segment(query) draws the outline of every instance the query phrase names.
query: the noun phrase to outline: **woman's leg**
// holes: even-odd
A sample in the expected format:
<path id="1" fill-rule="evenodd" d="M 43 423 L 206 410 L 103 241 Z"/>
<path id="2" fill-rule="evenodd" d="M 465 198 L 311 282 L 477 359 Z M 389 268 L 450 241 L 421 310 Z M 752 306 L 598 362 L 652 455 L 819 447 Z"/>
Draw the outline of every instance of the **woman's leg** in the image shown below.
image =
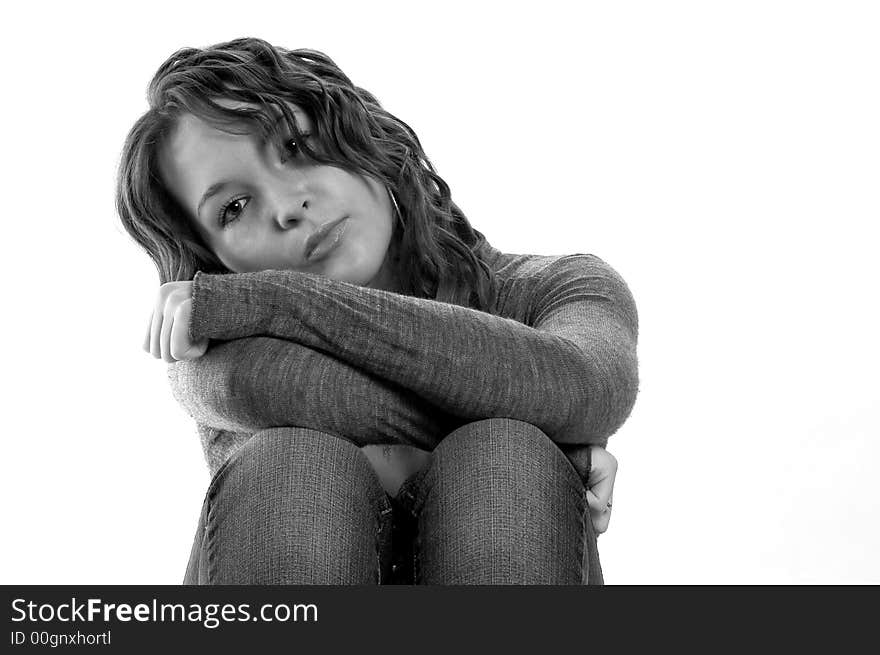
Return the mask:
<path id="1" fill-rule="evenodd" d="M 412 510 L 418 521 L 415 564 L 417 584 L 603 584 L 583 481 L 565 455 L 542 431 L 530 424 L 513 419 L 495 418 L 470 423 L 449 434 L 435 449 L 431 465 L 400 490 L 403 497 L 410 496 Z"/>
<path id="2" fill-rule="evenodd" d="M 377 584 L 389 562 L 390 503 L 367 459 L 353 443 L 316 430 L 301 428 L 274 428 L 258 432 L 222 466 L 213 479 L 207 493 L 184 584 Z"/>

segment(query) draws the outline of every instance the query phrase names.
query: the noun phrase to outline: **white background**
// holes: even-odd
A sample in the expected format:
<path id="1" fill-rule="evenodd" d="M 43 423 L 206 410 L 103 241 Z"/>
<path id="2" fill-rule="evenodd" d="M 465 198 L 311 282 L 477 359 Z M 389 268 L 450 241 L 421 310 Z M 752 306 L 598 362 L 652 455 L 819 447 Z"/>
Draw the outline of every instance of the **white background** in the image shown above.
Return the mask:
<path id="1" fill-rule="evenodd" d="M 113 204 L 115 170 L 126 131 L 146 108 L 145 91 L 154 70 L 175 50 L 250 35 L 287 47 L 319 48 L 413 128 L 470 221 L 503 251 L 548 254 L 594 252 L 624 275 L 640 311 L 640 396 L 631 418 L 608 444 L 621 463 L 610 530 L 598 540 L 609 583 L 880 583 L 877 272 L 880 158 L 880 22 L 874 2 L 544 2 L 535 3 L 399 3 L 157 2 L 136 5 L 42 4 L 4 12 L 2 125 L 4 296 L 0 583 L 180 583 L 209 478 L 192 421 L 170 396 L 164 364 L 141 351 L 141 343 L 159 279 L 152 264 L 122 231 Z"/>

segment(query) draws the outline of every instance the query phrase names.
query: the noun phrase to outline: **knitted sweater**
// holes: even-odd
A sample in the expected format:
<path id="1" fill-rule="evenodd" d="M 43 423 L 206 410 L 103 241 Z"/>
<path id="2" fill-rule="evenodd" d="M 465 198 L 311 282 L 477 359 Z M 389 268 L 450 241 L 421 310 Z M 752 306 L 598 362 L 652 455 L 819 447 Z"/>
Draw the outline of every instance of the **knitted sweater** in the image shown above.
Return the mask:
<path id="1" fill-rule="evenodd" d="M 534 424 L 558 444 L 604 444 L 632 412 L 638 389 L 637 354 L 638 316 L 633 298 L 624 280 L 602 260 L 591 254 L 552 256 L 502 253 L 485 242 L 480 254 L 498 276 L 498 295 L 489 313 L 451 303 L 452 296 L 424 299 L 332 280 L 316 274 L 279 270 L 220 275 L 197 273 L 193 282 L 192 339 L 211 338 L 208 351 L 198 359 L 169 364 L 168 371 L 174 397 L 195 420 L 211 475 L 255 432 L 269 427 L 302 426 L 341 436 L 359 444 L 404 444 L 430 451 L 450 432 L 469 421 L 504 416 Z"/>

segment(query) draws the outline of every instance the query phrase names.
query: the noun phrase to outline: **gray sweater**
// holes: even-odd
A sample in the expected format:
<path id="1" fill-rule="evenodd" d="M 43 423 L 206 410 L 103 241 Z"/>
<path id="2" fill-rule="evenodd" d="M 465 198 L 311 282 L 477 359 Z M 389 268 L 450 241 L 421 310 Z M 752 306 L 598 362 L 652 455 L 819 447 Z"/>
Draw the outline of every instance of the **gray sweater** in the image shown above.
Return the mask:
<path id="1" fill-rule="evenodd" d="M 212 339 L 209 350 L 199 359 L 171 364 L 167 369 L 174 396 L 195 420 L 211 475 L 255 432 L 269 427 L 302 426 L 345 437 L 357 444 L 404 444 L 431 451 L 447 433 L 466 422 L 493 417 L 508 417 L 533 423 L 559 444 L 605 444 L 631 413 L 638 390 L 637 354 L 638 316 L 633 298 L 624 280 L 600 258 L 587 254 L 556 256 L 506 254 L 484 243 L 480 253 L 496 273 L 499 285 L 496 305 L 487 313 L 453 303 L 451 296 L 428 300 L 351 284 L 308 273 L 275 270 L 252 273 L 216 275 L 197 273 L 194 279 L 191 337 Z"/>

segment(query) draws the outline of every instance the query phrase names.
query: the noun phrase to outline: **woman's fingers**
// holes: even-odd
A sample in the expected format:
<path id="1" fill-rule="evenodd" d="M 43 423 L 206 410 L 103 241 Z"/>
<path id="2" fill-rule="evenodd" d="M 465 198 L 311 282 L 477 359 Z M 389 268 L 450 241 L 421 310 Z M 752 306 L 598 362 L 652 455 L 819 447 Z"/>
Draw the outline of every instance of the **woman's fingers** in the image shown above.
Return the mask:
<path id="1" fill-rule="evenodd" d="M 594 531 L 597 534 L 601 534 L 607 531 L 611 516 L 611 512 L 609 511 L 597 514 L 591 511 L 591 521 L 593 525 Z"/>
<path id="2" fill-rule="evenodd" d="M 194 359 L 201 356 L 206 352 L 209 343 L 207 339 L 196 342 L 191 341 L 189 331 L 192 309 L 192 281 L 180 281 L 165 283 L 160 287 L 143 346 L 154 358 L 160 358 L 169 363 L 185 359 Z"/>
<path id="3" fill-rule="evenodd" d="M 195 359 L 203 355 L 207 349 L 208 340 L 192 341 L 189 334 L 189 326 L 191 317 L 192 305 L 191 300 L 186 300 L 177 307 L 174 315 L 170 343 L 170 349 L 171 355 L 175 361 Z"/>
<path id="4" fill-rule="evenodd" d="M 609 477 L 600 480 L 590 487 L 587 494 L 588 502 L 591 509 L 597 511 L 605 511 L 609 509 L 609 505 L 612 496 L 614 481 L 614 477 Z"/>
<path id="5" fill-rule="evenodd" d="M 171 352 L 172 330 L 174 326 L 174 315 L 177 308 L 170 304 L 166 304 L 164 312 L 162 326 L 160 336 L 161 352 L 161 356 L 164 361 L 172 364 L 175 360 Z"/>
<path id="6" fill-rule="evenodd" d="M 611 513 L 611 500 L 604 501 L 596 494 L 589 490 L 587 491 L 588 501 L 590 515 L 594 530 L 597 534 L 601 534 L 607 530 L 610 521 Z"/>
<path id="7" fill-rule="evenodd" d="M 611 515 L 613 490 L 618 466 L 616 458 L 603 448 L 595 446 L 591 451 L 591 467 L 587 484 L 587 501 L 589 508 L 592 522 L 596 532 L 600 534 L 607 530 Z"/>
<path id="8" fill-rule="evenodd" d="M 156 358 L 161 357 L 161 334 L 164 312 L 164 302 L 157 302 L 152 315 L 151 324 L 150 351 L 151 355 Z"/>
<path id="9" fill-rule="evenodd" d="M 184 359 L 188 348 L 187 340 L 181 334 L 182 328 L 185 324 L 184 306 L 180 305 L 175 308 L 173 318 L 173 327 L 169 336 L 169 352 L 173 361 Z"/>
<path id="10" fill-rule="evenodd" d="M 147 328 L 144 340 L 142 346 L 145 351 L 149 353 L 151 351 L 150 344 L 151 346 L 152 326 L 152 313 L 147 323 Z"/>

